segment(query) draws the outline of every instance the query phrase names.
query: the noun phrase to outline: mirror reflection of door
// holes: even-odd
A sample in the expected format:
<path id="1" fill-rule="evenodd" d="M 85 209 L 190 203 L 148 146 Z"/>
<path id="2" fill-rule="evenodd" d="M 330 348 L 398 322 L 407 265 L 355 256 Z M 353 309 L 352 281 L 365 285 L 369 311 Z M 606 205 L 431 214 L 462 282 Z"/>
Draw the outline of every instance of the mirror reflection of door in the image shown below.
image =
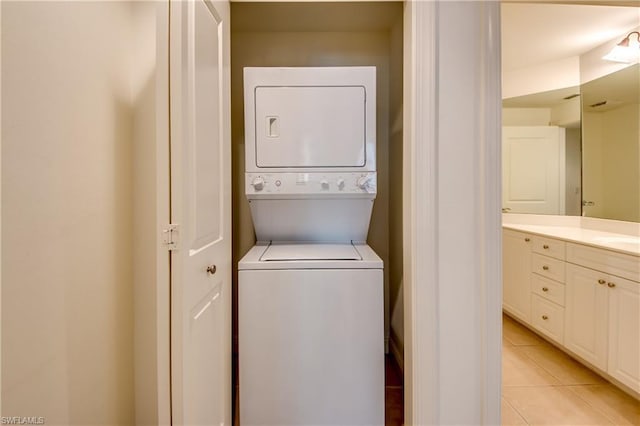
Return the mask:
<path id="1" fill-rule="evenodd" d="M 519 127 L 503 127 L 503 208 L 506 212 L 519 213 L 554 214 L 559 215 L 565 213 L 565 133 L 564 129 L 556 126 L 521 126 Z"/>

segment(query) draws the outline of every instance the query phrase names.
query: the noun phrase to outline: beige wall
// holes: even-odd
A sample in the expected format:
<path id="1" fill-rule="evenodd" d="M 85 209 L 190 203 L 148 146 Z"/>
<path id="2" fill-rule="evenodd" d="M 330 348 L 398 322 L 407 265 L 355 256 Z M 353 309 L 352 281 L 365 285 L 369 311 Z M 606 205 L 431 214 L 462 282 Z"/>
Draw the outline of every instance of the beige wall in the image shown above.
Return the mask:
<path id="1" fill-rule="evenodd" d="M 586 216 L 638 222 L 640 218 L 640 137 L 638 118 L 640 114 L 640 105 L 630 104 L 604 112 L 583 112 L 583 179 L 584 199 L 595 202 L 595 206 L 585 208 Z"/>
<path id="2" fill-rule="evenodd" d="M 602 124 L 602 145 L 607 149 L 603 149 L 604 205 L 604 218 L 640 222 L 640 134 L 639 130 L 640 105 L 636 103 L 617 108 L 603 113 Z"/>
<path id="3" fill-rule="evenodd" d="M 232 3 L 232 74 L 232 102 L 233 178 L 233 246 L 234 283 L 237 275 L 237 263 L 255 241 L 249 206 L 244 195 L 244 141 L 242 68 L 249 66 L 322 66 L 375 65 L 377 69 L 377 157 L 378 189 L 369 230 L 368 242 L 383 260 L 385 265 L 385 336 L 389 336 L 389 281 L 390 263 L 389 242 L 390 218 L 390 176 L 390 90 L 391 86 L 390 73 L 390 33 L 388 29 L 377 31 L 310 31 L 306 32 L 246 31 L 234 31 L 234 20 L 241 18 Z M 400 181 L 401 170 L 393 170 Z M 400 20 L 401 4 L 398 4 L 397 13 Z M 396 87 L 397 82 L 393 87 L 401 94 L 401 85 Z M 243 11 L 247 11 L 247 5 L 243 5 Z M 394 101 L 397 106 L 399 94 Z"/>
<path id="4" fill-rule="evenodd" d="M 583 187 L 583 200 L 594 203 L 594 205 L 585 207 L 584 212 L 585 216 L 602 218 L 604 214 L 604 197 L 603 193 L 604 189 L 604 172 L 602 159 L 605 151 L 602 145 L 602 114 L 593 112 L 583 111 L 582 118 L 582 129 L 583 149 L 582 153 L 583 175 L 582 181 Z"/>
<path id="5" fill-rule="evenodd" d="M 390 127 L 389 152 L 389 285 L 390 289 L 389 294 L 391 344 L 399 358 L 404 352 L 404 319 L 403 288 L 403 234 L 403 198 L 402 174 L 403 166 L 403 99 L 402 95 L 403 87 L 403 22 L 399 18 L 391 29 L 390 38 Z"/>
<path id="6" fill-rule="evenodd" d="M 133 388 L 132 163 L 131 4 L 120 2 L 22 2 L 18 3 L 2 2 L 2 248 L 2 415 L 44 416 L 47 424 L 133 424 Z"/>
<path id="7" fill-rule="evenodd" d="M 135 2 L 132 7 L 135 31 L 131 44 L 134 49 L 132 81 L 133 117 L 133 146 L 132 155 L 133 203 L 134 357 L 135 425 L 170 424 L 169 381 L 169 275 L 169 259 L 166 248 L 161 245 L 159 229 L 169 223 L 169 171 L 167 167 L 169 163 L 168 46 L 168 5 L 154 2 Z"/>
<path id="8" fill-rule="evenodd" d="M 582 186 L 582 165 L 581 132 L 580 128 L 567 128 L 565 135 L 565 159 L 566 163 L 565 168 L 565 215 L 581 216 Z"/>

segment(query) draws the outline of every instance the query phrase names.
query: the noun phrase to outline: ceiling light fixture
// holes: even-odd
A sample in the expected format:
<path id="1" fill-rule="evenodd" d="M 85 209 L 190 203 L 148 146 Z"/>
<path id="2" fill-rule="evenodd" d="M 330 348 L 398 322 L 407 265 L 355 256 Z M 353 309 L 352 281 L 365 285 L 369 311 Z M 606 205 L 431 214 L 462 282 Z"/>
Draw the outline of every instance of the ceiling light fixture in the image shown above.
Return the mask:
<path id="1" fill-rule="evenodd" d="M 638 61 L 640 58 L 640 32 L 634 31 L 630 33 L 619 43 L 605 56 L 602 59 L 615 62 L 628 63 L 632 63 Z M 631 37 L 635 35 L 635 40 Z"/>

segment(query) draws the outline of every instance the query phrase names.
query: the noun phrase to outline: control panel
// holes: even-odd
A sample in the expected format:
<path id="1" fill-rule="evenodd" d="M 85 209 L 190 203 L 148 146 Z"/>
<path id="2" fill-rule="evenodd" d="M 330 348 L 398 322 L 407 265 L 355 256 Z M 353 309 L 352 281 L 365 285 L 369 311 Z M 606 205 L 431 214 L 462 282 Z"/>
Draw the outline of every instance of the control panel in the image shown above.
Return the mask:
<path id="1" fill-rule="evenodd" d="M 245 173 L 245 189 L 247 196 L 256 195 L 280 195 L 297 196 L 312 195 L 316 196 L 324 194 L 337 196 L 344 195 L 375 195 L 377 191 L 377 177 L 375 172 L 331 172 L 321 173 Z"/>

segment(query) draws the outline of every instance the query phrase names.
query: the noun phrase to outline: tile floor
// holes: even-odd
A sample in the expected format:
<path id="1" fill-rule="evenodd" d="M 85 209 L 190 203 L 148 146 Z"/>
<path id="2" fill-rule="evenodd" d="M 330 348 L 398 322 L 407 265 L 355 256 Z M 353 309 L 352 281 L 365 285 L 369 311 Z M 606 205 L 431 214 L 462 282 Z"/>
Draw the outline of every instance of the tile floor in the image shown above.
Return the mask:
<path id="1" fill-rule="evenodd" d="M 640 402 L 632 398 L 533 333 L 509 317 L 503 316 L 502 368 L 503 380 L 501 407 L 503 425 L 523 425 L 527 424 L 550 425 L 640 425 Z"/>

